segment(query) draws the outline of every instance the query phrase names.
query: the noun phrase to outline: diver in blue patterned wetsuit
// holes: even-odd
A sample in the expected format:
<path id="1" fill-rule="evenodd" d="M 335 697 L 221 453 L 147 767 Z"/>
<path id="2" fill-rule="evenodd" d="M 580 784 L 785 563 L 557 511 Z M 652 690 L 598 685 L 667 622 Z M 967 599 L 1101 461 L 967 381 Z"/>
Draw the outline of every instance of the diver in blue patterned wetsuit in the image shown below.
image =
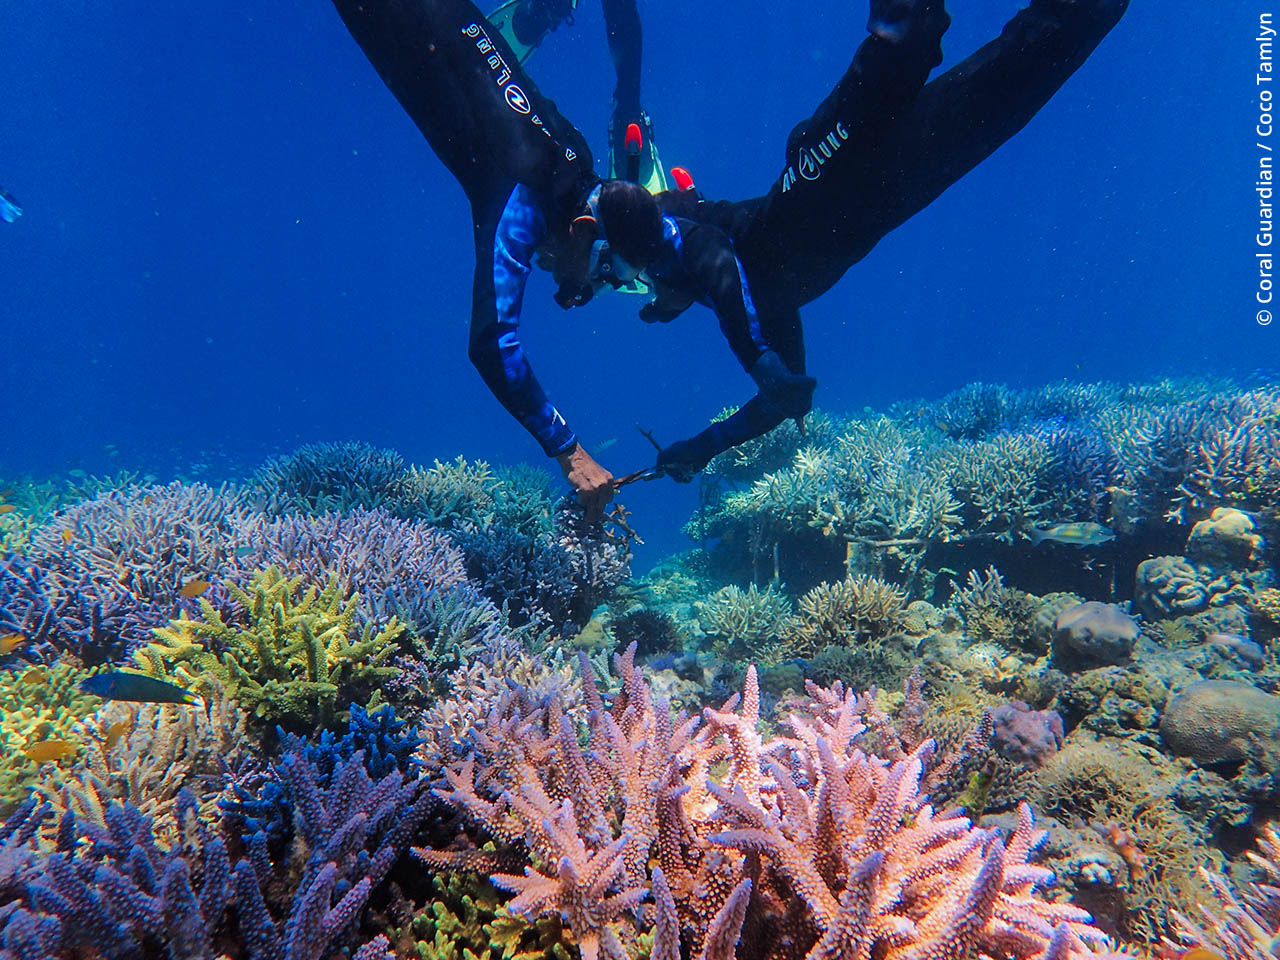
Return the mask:
<path id="1" fill-rule="evenodd" d="M 509 47 L 468 0 L 334 0 L 353 36 L 466 192 L 472 206 L 476 255 L 469 355 L 496 396 L 559 463 L 585 504 L 597 515 L 614 491 L 614 478 L 585 452 L 532 373 L 519 341 L 518 325 L 524 286 L 534 260 L 552 270 L 559 287 L 555 297 L 562 307 L 582 306 L 599 290 L 645 276 L 658 295 L 641 310 L 642 319 L 667 322 L 695 301 L 713 308 L 734 353 L 759 390 L 734 416 L 660 452 L 658 466 L 677 480 L 689 480 L 717 453 L 807 413 L 816 381 L 807 376 L 798 308 L 825 292 L 885 234 L 924 207 L 1022 127 L 1087 57 L 1121 16 L 1128 0 L 1035 0 L 1007 24 L 1000 36 L 956 67 L 927 84 L 930 71 L 941 62 L 941 38 L 950 21 L 941 0 L 871 0 L 869 32 L 835 89 L 788 138 L 783 173 L 766 196 L 738 202 L 707 203 L 690 190 L 652 195 L 636 184 L 596 176 L 585 141 L 521 71 Z"/>

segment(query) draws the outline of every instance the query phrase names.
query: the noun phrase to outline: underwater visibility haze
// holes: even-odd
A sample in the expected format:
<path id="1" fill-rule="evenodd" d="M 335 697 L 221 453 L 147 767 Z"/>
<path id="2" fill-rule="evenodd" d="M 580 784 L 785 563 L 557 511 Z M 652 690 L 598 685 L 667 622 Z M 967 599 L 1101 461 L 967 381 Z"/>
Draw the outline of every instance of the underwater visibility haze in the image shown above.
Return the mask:
<path id="1" fill-rule="evenodd" d="M 1275 960 L 1280 946 L 1280 337 L 1270 315 L 1272 13 L 1263 5 L 1105 0 L 961 1 L 919 0 L 799 4 L 641 1 L 643 122 L 624 136 L 629 0 L 515 0 L 485 23 L 465 0 L 321 0 L 116 9 L 57 2 L 8 8 L 0 69 L 0 319 L 0 960 L 784 960 Z M 654 146 L 685 191 L 646 193 Z M 989 71 L 954 69 L 991 40 Z"/>

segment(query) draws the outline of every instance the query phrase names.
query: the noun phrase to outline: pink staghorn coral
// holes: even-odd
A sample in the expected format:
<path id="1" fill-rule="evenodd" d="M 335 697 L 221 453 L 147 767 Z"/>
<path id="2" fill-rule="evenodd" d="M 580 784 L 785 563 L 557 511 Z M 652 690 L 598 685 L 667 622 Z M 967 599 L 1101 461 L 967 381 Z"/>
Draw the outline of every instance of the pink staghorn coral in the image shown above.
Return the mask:
<path id="1" fill-rule="evenodd" d="M 1265 825 L 1259 839 L 1260 852 L 1249 852 L 1248 857 L 1263 876 L 1242 894 L 1238 894 L 1223 875 L 1204 869 L 1200 873 L 1218 900 L 1217 911 L 1201 904 L 1201 915 L 1197 921 L 1177 913 L 1175 919 L 1181 939 L 1190 945 L 1204 947 L 1217 953 L 1227 960 L 1275 960 L 1280 947 L 1280 829 L 1274 823 Z"/>
<path id="2" fill-rule="evenodd" d="M 523 876 L 505 872 L 498 858 L 474 849 L 414 850 L 421 859 L 438 868 L 484 869 L 498 886 L 518 893 L 508 908 L 531 919 L 558 912 L 587 956 L 620 960 L 638 955 L 641 934 L 652 935 L 651 957 L 668 960 L 681 956 L 711 960 L 961 960 L 965 958 L 1094 958 L 1107 941 L 1083 910 L 1041 896 L 1053 874 L 1029 861 L 1046 834 L 1034 828 L 1029 807 L 1021 807 L 1017 828 L 1007 840 L 955 813 L 935 813 L 920 792 L 920 780 L 934 748 L 929 740 L 889 761 L 861 750 L 871 698 L 816 687 L 785 721 L 791 735 L 764 740 L 759 729 L 759 692 L 754 668 L 749 671 L 743 695 L 702 718 L 674 717 L 633 666 L 634 647 L 616 660 L 622 687 L 607 706 L 590 672 L 583 672 L 581 703 L 515 697 L 473 733 L 474 753 L 447 772 L 438 792 L 504 844 L 529 851 Z M 648 896 L 655 907 L 638 906 Z"/>

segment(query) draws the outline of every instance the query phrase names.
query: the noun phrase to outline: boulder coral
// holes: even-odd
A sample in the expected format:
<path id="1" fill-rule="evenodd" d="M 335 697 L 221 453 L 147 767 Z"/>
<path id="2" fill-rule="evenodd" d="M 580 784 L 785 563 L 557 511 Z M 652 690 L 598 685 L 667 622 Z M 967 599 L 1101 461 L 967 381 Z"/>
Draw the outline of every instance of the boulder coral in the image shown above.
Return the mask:
<path id="1" fill-rule="evenodd" d="M 1087 601 L 1060 611 L 1056 617 L 1053 641 L 1053 658 L 1056 665 L 1067 671 L 1077 670 L 1104 665 L 1122 664 L 1128 661 L 1140 631 L 1137 622 L 1116 605 L 1092 601 Z"/>
<path id="2" fill-rule="evenodd" d="M 1260 754 L 1262 750 L 1280 748 L 1280 697 L 1265 692 L 1249 684 L 1227 680 L 1205 680 L 1193 684 L 1172 698 L 1165 709 L 1160 727 L 1163 738 L 1173 751 L 1203 764 L 1238 761 Z"/>

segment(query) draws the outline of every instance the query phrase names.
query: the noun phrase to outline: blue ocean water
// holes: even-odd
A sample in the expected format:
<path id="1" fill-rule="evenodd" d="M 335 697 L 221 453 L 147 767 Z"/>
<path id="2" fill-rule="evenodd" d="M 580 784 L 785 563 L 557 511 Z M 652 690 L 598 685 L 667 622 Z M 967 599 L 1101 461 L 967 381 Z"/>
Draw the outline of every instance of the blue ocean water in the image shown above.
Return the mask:
<path id="1" fill-rule="evenodd" d="M 107 471 L 122 467 L 223 476 L 308 440 L 353 439 L 394 447 L 416 463 L 463 454 L 498 462 L 541 459 L 540 450 L 492 398 L 465 357 L 472 254 L 464 196 L 377 77 L 328 3 L 98 6 L 62 1 L 6 6 L 6 53 L 0 60 L 0 184 L 23 204 L 25 216 L 1 227 L 0 472 Z M 847 412 L 913 395 L 936 395 L 974 380 L 1030 385 L 1070 378 L 1128 380 L 1195 372 L 1243 374 L 1274 358 L 1276 329 L 1258 327 L 1255 317 L 1256 5 L 1139 1 L 1084 67 L 1019 136 L 882 244 L 804 315 L 819 406 Z M 738 198 L 764 192 L 779 171 L 783 139 L 839 78 L 863 32 L 865 4 L 702 3 L 645 0 L 645 105 L 654 118 L 665 162 L 689 167 L 709 198 Z M 538 376 L 589 448 L 618 439 L 600 459 L 618 474 L 652 461 L 638 423 L 666 442 L 697 432 L 714 413 L 752 393 L 706 310 L 695 309 L 670 326 L 639 323 L 634 298 L 611 296 L 567 315 L 552 303 L 549 276 L 537 276 L 526 299 L 523 334 Z M 612 75 L 598 5 L 584 0 L 575 25 L 553 34 L 528 67 L 603 157 Z M 694 492 L 661 482 L 626 498 L 654 554 L 678 547 Z M 996 34 L 1016 3 L 953 4 L 945 67 Z"/>

